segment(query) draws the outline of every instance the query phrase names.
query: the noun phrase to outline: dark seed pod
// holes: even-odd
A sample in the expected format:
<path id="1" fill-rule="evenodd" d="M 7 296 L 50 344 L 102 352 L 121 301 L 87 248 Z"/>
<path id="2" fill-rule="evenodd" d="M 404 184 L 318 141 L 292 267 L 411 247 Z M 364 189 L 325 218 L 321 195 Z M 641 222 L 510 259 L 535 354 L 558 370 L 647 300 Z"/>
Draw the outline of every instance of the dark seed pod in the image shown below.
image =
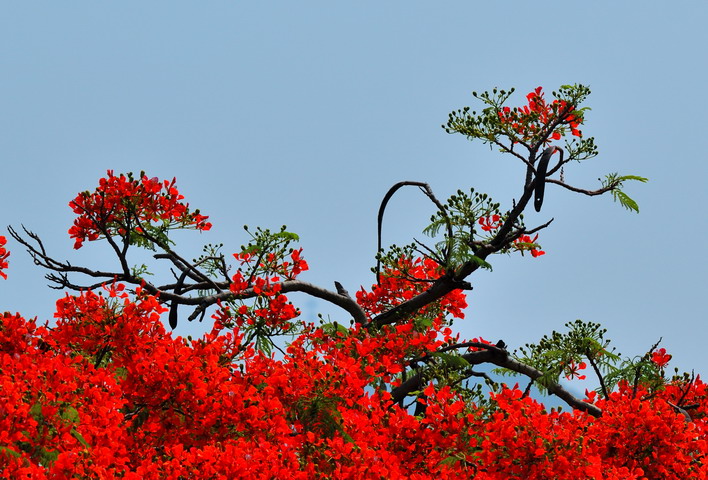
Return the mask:
<path id="1" fill-rule="evenodd" d="M 537 212 L 540 212 L 544 197 L 545 185 L 545 179 L 549 162 L 552 155 L 555 151 L 555 147 L 548 147 L 543 152 L 536 169 L 537 173 L 536 178 L 536 183 L 534 195 L 534 207 Z"/>

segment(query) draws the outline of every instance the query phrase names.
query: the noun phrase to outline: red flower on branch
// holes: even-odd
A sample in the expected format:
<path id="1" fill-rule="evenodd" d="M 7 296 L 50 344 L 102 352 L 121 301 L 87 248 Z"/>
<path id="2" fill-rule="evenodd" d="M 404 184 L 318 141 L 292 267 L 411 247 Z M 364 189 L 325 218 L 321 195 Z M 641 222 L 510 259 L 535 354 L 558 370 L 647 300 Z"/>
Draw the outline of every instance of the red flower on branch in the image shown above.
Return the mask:
<path id="1" fill-rule="evenodd" d="M 194 228 L 200 230 L 209 230 L 212 224 L 206 221 L 208 217 L 200 214 L 198 210 L 190 213 L 188 204 L 179 201 L 184 198 L 175 187 L 176 180 L 160 182 L 157 178 L 149 178 L 143 174 L 140 179 L 133 179 L 131 174 L 115 176 L 110 169 L 106 177 L 99 180 L 99 187 L 92 193 L 87 191 L 80 193 L 68 204 L 78 216 L 69 230 L 70 237 L 75 239 L 74 249 L 80 249 L 84 241 L 92 241 L 102 237 L 115 235 L 126 236 L 133 231 L 139 234 L 145 234 L 144 228 L 153 227 L 160 229 L 163 233 L 171 228 Z"/>
<path id="2" fill-rule="evenodd" d="M 571 380 L 575 378 L 582 380 L 586 379 L 586 375 L 580 374 L 579 375 L 579 371 L 584 370 L 587 366 L 586 362 L 581 362 L 576 364 L 573 360 L 565 366 L 566 379 Z"/>
<path id="3" fill-rule="evenodd" d="M 487 217 L 482 217 L 477 221 L 481 226 L 482 230 L 488 232 L 500 228 L 502 223 L 500 215 L 495 214 Z"/>
<path id="4" fill-rule="evenodd" d="M 700 378 L 663 380 L 661 388 L 623 380 L 601 398 L 594 392 L 586 392 L 586 401 L 602 411 L 596 418 L 583 410 L 550 410 L 517 387 L 499 386 L 488 396 L 459 388 L 484 358 L 511 359 L 503 343 L 492 344 L 480 337 L 464 343 L 450 327 L 453 318 L 464 318 L 465 292 L 456 289 L 391 323 L 375 328 L 354 321 L 350 327 L 333 322 L 320 325 L 290 322 L 299 313 L 281 290 L 308 267 L 300 250 L 269 250 L 235 254 L 239 267 L 231 276 L 230 299 L 217 302 L 214 327 L 199 339 L 177 337 L 166 331 L 161 317 L 168 309 L 143 287 L 113 282 L 58 300 L 53 329 L 9 313 L 0 314 L 0 470 L 5 478 L 123 478 L 127 480 L 154 480 L 166 478 L 405 478 L 415 480 L 473 478 L 478 480 L 572 478 L 634 480 L 675 478 L 708 479 L 706 456 L 708 450 L 707 387 Z M 96 193 L 77 196 L 76 242 L 168 224 L 206 229 L 205 217 L 189 213 L 173 183 L 115 177 L 111 173 Z M 403 257 L 385 263 L 380 282 L 355 296 L 369 319 L 422 294 L 449 272 L 433 259 Z M 279 330 L 293 332 L 293 341 L 273 355 L 258 349 L 254 331 L 269 334 Z M 536 257 L 543 254 L 534 236 L 521 235 L 511 247 Z M 584 379 L 585 362 L 562 364 L 566 377 Z M 498 228 L 502 218 L 494 214 L 477 221 L 485 232 Z M 671 358 L 663 348 L 651 353 L 651 361 L 663 368 Z M 529 99 L 529 111 L 544 111 L 538 88 Z M 0 269 L 7 266 L 6 238 L 0 236 Z M 404 396 L 413 402 L 392 401 L 404 385 L 417 389 Z M 231 303 L 232 298 L 255 301 L 253 305 Z M 691 415 L 678 414 L 674 405 L 691 410 Z"/>
<path id="5" fill-rule="evenodd" d="M 550 103 L 546 102 L 542 88 L 540 86 L 527 95 L 527 105 L 511 108 L 506 106 L 496 113 L 502 124 L 508 125 L 524 141 L 528 141 L 539 135 L 543 135 L 547 144 L 552 140 L 560 140 L 568 128 L 573 136 L 582 137 L 582 132 L 578 129 L 583 119 L 572 112 L 575 108 L 564 100 L 555 99 Z M 555 124 L 552 131 L 548 131 L 547 126 Z"/>
<path id="6" fill-rule="evenodd" d="M 537 233 L 533 239 L 528 235 L 523 235 L 518 238 L 514 241 L 514 245 L 516 249 L 522 252 L 522 256 L 524 251 L 529 251 L 534 258 L 538 257 L 545 254 L 545 251 L 539 249 L 536 243 L 538 237 Z"/>
<path id="7" fill-rule="evenodd" d="M 672 355 L 666 353 L 666 348 L 660 348 L 652 353 L 651 361 L 661 368 L 665 367 L 671 359 Z"/>

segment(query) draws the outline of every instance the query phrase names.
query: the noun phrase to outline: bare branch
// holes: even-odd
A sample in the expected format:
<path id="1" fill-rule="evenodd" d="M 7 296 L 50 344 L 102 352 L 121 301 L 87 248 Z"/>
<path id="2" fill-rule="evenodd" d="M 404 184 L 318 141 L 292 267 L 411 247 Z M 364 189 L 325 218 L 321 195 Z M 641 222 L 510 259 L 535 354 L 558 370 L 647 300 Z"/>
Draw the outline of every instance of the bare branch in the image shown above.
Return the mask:
<path id="1" fill-rule="evenodd" d="M 554 179 L 547 178 L 545 181 L 548 183 L 556 184 L 574 192 L 584 194 L 589 196 L 593 196 L 600 195 L 613 190 L 616 186 L 612 185 L 595 190 L 588 190 L 574 187 L 558 180 Z"/>
<path id="2" fill-rule="evenodd" d="M 518 153 L 513 151 L 513 143 L 511 148 L 508 147 L 500 142 L 495 140 L 491 142 L 500 147 L 504 152 L 509 153 L 513 155 L 519 159 L 531 169 L 535 172 L 533 165 L 522 155 Z M 524 145 L 528 150 L 529 146 L 524 143 Z M 512 142 L 514 141 L 510 139 Z"/>
<path id="3" fill-rule="evenodd" d="M 174 255 L 168 252 L 166 253 L 159 253 L 152 256 L 156 259 L 167 259 L 171 261 L 182 273 L 186 273 L 189 278 L 196 282 L 203 282 L 203 277 L 196 275 L 192 269 L 188 267 Z"/>
<path id="4" fill-rule="evenodd" d="M 600 383 L 601 388 L 603 395 L 605 399 L 609 399 L 609 394 L 605 382 L 604 377 L 601 373 L 597 364 L 594 357 L 588 349 L 585 353 L 585 355 L 590 363 Z"/>
<path id="5" fill-rule="evenodd" d="M 530 230 L 525 230 L 525 234 L 529 234 L 529 235 L 537 232 L 548 227 L 554 220 L 552 217 L 549 221 L 541 225 Z"/>

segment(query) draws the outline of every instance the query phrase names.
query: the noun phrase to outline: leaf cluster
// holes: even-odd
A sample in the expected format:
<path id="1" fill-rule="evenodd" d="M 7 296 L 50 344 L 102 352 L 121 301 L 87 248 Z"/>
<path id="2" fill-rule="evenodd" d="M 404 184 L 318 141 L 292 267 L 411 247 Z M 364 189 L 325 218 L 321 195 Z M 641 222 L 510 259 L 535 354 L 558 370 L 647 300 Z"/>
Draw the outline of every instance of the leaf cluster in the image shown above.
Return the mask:
<path id="1" fill-rule="evenodd" d="M 645 183 L 649 180 L 644 177 L 633 175 L 624 175 L 622 176 L 617 173 L 610 173 L 612 174 L 607 174 L 605 178 L 601 180 L 603 188 L 608 188 L 612 193 L 614 200 L 619 202 L 626 209 L 639 213 L 639 208 L 637 203 L 625 193 L 622 189 L 624 182 L 629 181 L 637 181 Z"/>
<path id="2" fill-rule="evenodd" d="M 620 356 L 614 352 L 614 348 L 609 348 L 610 340 L 605 338 L 606 330 L 596 323 L 578 320 L 564 324 L 569 330 L 565 333 L 554 331 L 549 335 L 544 335 L 537 344 L 529 343 L 515 351 L 514 354 L 518 360 L 544 373 L 536 382 L 542 390 L 552 383 L 557 383 L 562 375 L 572 375 L 572 365 L 578 365 L 586 359 L 601 373 L 608 373 L 614 370 L 614 365 L 620 360 Z M 498 369 L 496 373 L 507 374 L 516 374 L 508 370 Z"/>
<path id="3" fill-rule="evenodd" d="M 443 206 L 445 212 L 437 212 L 430 217 L 431 224 L 422 232 L 433 239 L 450 224 L 453 232 L 452 238 L 446 238 L 435 245 L 436 251 L 441 257 L 447 251 L 449 264 L 446 266 L 451 269 L 470 261 L 476 261 L 481 267 L 491 270 L 491 265 L 482 259 L 475 256 L 478 247 L 493 236 L 490 232 L 484 232 L 477 224 L 480 218 L 498 215 L 501 223 L 507 218 L 500 210 L 500 204 L 495 202 L 485 193 L 476 192 L 473 187 L 468 194 L 459 189 Z"/>

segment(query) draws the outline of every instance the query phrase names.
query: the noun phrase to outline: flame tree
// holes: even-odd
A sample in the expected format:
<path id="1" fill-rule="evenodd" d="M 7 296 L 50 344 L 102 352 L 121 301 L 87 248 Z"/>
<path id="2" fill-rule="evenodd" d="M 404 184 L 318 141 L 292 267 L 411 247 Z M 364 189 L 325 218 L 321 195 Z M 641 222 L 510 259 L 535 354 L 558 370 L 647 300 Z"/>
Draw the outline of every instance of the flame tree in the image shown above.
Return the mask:
<path id="1" fill-rule="evenodd" d="M 176 229 L 209 230 L 208 217 L 186 204 L 174 181 L 109 171 L 95 190 L 79 193 L 69 204 L 77 216 L 68 232 L 78 250 L 87 241 L 104 241 L 116 258 L 114 270 L 96 270 L 53 258 L 35 233 L 9 227 L 10 236 L 27 250 L 55 288 L 70 291 L 58 300 L 54 323 L 39 323 L 8 312 L 0 316 L 0 468 L 5 478 L 120 478 L 133 479 L 320 478 L 631 479 L 706 478 L 705 385 L 698 376 L 666 374 L 671 356 L 656 344 L 637 357 L 623 358 L 613 351 L 601 325 L 577 321 L 515 351 L 482 338 L 462 339 L 452 324 L 463 317 L 472 274 L 490 267 L 489 257 L 499 254 L 544 255 L 538 236 L 552 221 L 527 227 L 522 215 L 530 203 L 540 212 L 547 185 L 590 196 L 610 194 L 628 210 L 638 211 L 638 206 L 623 190 L 626 181 L 647 181 L 640 176 L 609 174 L 595 190 L 566 183 L 563 171 L 597 155 L 594 139 L 583 136 L 588 88 L 563 85 L 549 102 L 540 87 L 527 95 L 523 107 L 506 106 L 514 91 L 495 90 L 474 96 L 482 105 L 481 113 L 465 108 L 451 113 L 444 129 L 493 146 L 522 163 L 519 195 L 503 207 L 485 194 L 459 191 L 443 203 L 424 182 L 404 181 L 391 187 L 378 211 L 379 239 L 374 285 L 349 293 L 339 281 L 330 289 L 298 279 L 308 267 L 296 235 L 285 229 L 245 229 L 251 240 L 234 253 L 225 256 L 222 245 L 208 245 L 194 261 L 179 252 L 169 233 Z M 431 241 L 381 249 L 381 232 L 386 205 L 399 188 L 417 187 L 437 208 L 426 231 Z M 341 319 L 332 323 L 312 322 L 288 299 L 289 292 L 302 292 L 341 307 Z M 164 328 L 207 315 L 213 319 L 213 329 L 199 339 L 177 337 Z M 134 249 L 150 249 L 156 263 L 169 264 L 172 276 L 156 282 L 145 265 L 132 265 L 127 258 Z M 596 376 L 600 387 L 579 399 L 561 385 L 561 378 L 584 378 L 583 370 Z M 532 385 L 567 404 L 566 409 L 547 409 L 528 395 Z M 0 276 L 9 268 L 5 237 L 0 237 Z M 500 375 L 516 375 L 515 385 L 502 384 Z"/>

